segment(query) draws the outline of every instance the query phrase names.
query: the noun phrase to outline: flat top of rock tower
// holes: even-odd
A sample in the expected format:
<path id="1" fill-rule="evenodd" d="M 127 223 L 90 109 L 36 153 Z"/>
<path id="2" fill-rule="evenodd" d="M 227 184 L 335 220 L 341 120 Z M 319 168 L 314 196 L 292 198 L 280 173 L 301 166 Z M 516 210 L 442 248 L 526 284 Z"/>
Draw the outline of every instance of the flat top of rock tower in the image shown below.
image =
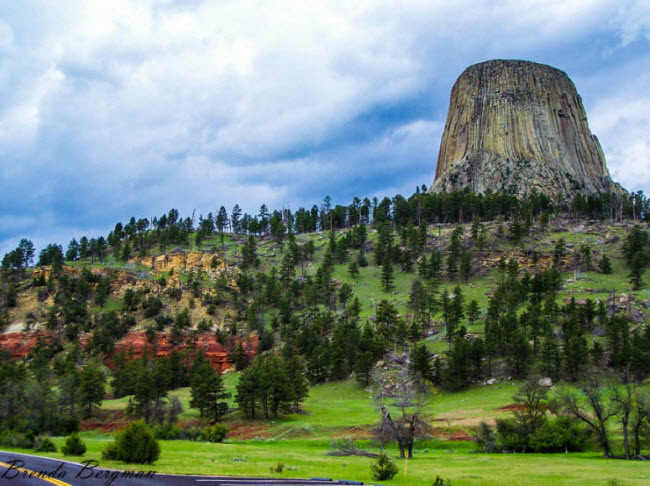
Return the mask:
<path id="1" fill-rule="evenodd" d="M 466 68 L 457 80 L 463 79 L 464 77 L 480 75 L 488 71 L 492 74 L 499 74 L 500 72 L 513 71 L 521 74 L 526 73 L 535 74 L 537 73 L 570 79 L 564 71 L 548 65 L 529 61 L 513 59 L 495 59 L 474 64 Z"/>

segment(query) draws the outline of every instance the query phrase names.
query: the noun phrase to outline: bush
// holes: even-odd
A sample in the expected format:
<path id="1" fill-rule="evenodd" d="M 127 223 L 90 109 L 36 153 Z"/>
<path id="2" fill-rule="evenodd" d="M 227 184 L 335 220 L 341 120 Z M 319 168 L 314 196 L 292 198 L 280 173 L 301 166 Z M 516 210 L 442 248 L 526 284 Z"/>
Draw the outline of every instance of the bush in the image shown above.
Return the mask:
<path id="1" fill-rule="evenodd" d="M 35 439 L 33 433 L 22 433 L 10 431 L 3 431 L 0 435 L 0 446 L 8 448 L 19 448 L 30 449 L 34 447 Z"/>
<path id="2" fill-rule="evenodd" d="M 114 461 L 119 461 L 119 457 L 117 445 L 115 441 L 114 441 L 107 444 L 103 450 L 101 455 L 103 460 Z"/>
<path id="3" fill-rule="evenodd" d="M 212 442 L 221 443 L 227 435 L 228 431 L 227 426 L 221 423 L 218 423 L 206 428 L 203 434 L 203 440 L 208 442 Z"/>
<path id="4" fill-rule="evenodd" d="M 548 421 L 537 430 L 529 439 L 531 449 L 535 452 L 561 452 L 570 451 L 575 452 L 584 450 L 584 436 L 581 428 L 574 420 L 568 417 L 560 417 Z"/>
<path id="5" fill-rule="evenodd" d="M 41 437 L 36 440 L 34 447 L 35 452 L 57 452 L 57 448 L 55 444 L 47 437 Z"/>
<path id="6" fill-rule="evenodd" d="M 50 430 L 51 435 L 69 435 L 79 431 L 79 418 L 76 416 L 60 416 L 56 425 L 56 429 Z"/>
<path id="7" fill-rule="evenodd" d="M 81 438 L 79 437 L 78 433 L 74 433 L 67 437 L 65 444 L 62 446 L 61 451 L 65 456 L 83 456 L 87 449 L 85 444 Z"/>
<path id="8" fill-rule="evenodd" d="M 378 455 L 377 462 L 371 465 L 371 473 L 374 480 L 379 480 L 379 481 L 392 479 L 397 473 L 397 467 L 391 459 L 385 454 Z"/>
<path id="9" fill-rule="evenodd" d="M 274 466 L 273 466 L 270 468 L 271 472 L 280 473 L 284 470 L 284 464 L 282 463 L 278 463 Z"/>
<path id="10" fill-rule="evenodd" d="M 166 423 L 168 424 L 161 425 L 154 428 L 154 432 L 156 439 L 161 440 L 177 440 L 181 438 L 182 430 L 179 426 Z"/>
<path id="11" fill-rule="evenodd" d="M 195 441 L 203 441 L 203 430 L 200 428 L 195 426 L 191 426 L 184 429 L 182 433 L 182 438 L 186 440 Z"/>
<path id="12" fill-rule="evenodd" d="M 115 441 L 107 446 L 102 453 L 102 457 L 107 460 L 119 460 L 126 463 L 145 464 L 151 464 L 159 458 L 160 454 L 160 447 L 153 432 L 149 428 L 143 421 L 138 421 L 132 423 L 125 429 L 117 434 Z"/>
<path id="13" fill-rule="evenodd" d="M 528 436 L 522 431 L 517 423 L 511 419 L 497 419 L 497 440 L 498 448 L 504 451 L 515 452 L 524 452 L 528 447 Z"/>
<path id="14" fill-rule="evenodd" d="M 436 477 L 433 483 L 433 486 L 449 486 L 451 485 L 451 481 L 448 479 L 444 479 L 440 476 L 436 476 Z"/>
<path id="15" fill-rule="evenodd" d="M 473 439 L 475 442 L 479 451 L 486 453 L 492 453 L 497 451 L 496 436 L 494 429 L 487 422 L 482 421 L 478 426 L 474 427 L 472 431 Z"/>

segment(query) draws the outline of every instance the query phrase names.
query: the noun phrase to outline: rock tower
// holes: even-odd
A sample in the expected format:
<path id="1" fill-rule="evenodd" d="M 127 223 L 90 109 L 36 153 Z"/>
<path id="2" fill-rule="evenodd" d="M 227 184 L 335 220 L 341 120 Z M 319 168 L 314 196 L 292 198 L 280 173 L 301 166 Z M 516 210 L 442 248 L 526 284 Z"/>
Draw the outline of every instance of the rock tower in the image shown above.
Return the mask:
<path id="1" fill-rule="evenodd" d="M 575 193 L 592 194 L 605 191 L 623 191 L 620 186 L 612 182 L 599 141 L 590 131 L 582 101 L 572 81 L 564 72 L 546 65 L 521 60 L 492 60 L 470 66 L 461 75 L 453 86 L 447 118 L 441 143 L 434 183 L 430 190 L 434 192 L 458 190 L 468 187 L 474 192 L 483 193 L 488 190 L 526 196 L 535 191 L 549 195 L 555 202 L 570 201 Z"/>

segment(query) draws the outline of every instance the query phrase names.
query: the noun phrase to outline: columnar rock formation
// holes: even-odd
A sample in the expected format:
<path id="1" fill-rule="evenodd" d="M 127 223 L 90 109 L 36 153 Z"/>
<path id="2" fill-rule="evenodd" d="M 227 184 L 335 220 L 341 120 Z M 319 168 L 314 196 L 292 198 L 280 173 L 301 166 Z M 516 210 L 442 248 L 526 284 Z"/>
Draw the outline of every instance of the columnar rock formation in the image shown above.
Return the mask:
<path id="1" fill-rule="evenodd" d="M 599 141 L 590 132 L 584 107 L 573 83 L 564 72 L 549 66 L 526 61 L 510 60 L 492 60 L 471 66 L 464 71 L 453 86 L 448 114 L 439 154 L 435 180 L 431 190 L 435 192 L 456 190 L 468 187 L 475 192 L 483 193 L 488 190 L 526 196 L 535 191 L 546 194 L 557 201 L 570 200 L 576 192 L 591 194 L 606 191 L 621 192 L 621 188 L 611 180 Z"/>

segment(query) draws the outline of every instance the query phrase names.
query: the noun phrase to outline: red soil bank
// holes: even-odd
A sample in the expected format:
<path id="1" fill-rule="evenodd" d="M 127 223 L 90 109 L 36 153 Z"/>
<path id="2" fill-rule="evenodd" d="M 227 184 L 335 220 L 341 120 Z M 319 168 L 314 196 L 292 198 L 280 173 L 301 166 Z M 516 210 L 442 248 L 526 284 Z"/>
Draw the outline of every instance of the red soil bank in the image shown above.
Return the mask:
<path id="1" fill-rule="evenodd" d="M 116 344 L 113 356 L 120 351 L 131 352 L 134 359 L 142 356 L 146 348 L 149 355 L 156 348 L 156 356 L 168 356 L 173 350 L 200 349 L 210 361 L 214 368 L 222 372 L 231 367 L 232 363 L 227 358 L 228 353 L 218 341 L 215 335 L 211 333 L 198 334 L 192 346 L 185 343 L 174 346 L 169 341 L 169 334 L 157 334 L 155 346 L 148 342 L 145 332 L 134 332 L 128 334 Z M 39 340 L 49 341 L 53 335 L 49 332 L 39 331 L 27 333 L 10 333 L 0 334 L 0 349 L 6 351 L 14 359 L 21 359 L 27 356 L 37 344 Z M 244 348 L 251 359 L 255 356 L 258 343 L 257 335 L 245 339 L 237 338 L 230 338 L 228 345 L 234 347 L 242 340 Z M 104 363 L 111 368 L 115 365 L 112 358 L 107 358 Z M 87 340 L 82 338 L 82 345 Z"/>

